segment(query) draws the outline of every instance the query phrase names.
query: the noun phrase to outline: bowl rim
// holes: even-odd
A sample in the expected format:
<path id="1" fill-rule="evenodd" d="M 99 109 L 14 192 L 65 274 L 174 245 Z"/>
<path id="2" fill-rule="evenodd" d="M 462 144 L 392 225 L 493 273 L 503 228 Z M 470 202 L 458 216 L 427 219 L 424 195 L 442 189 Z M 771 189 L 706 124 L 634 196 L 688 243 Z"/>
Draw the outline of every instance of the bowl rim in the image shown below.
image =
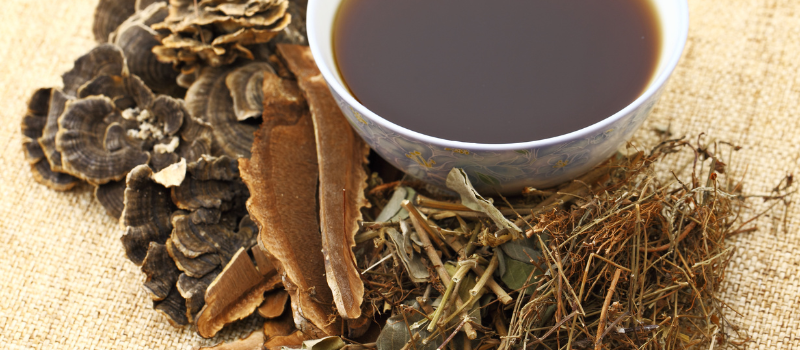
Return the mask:
<path id="1" fill-rule="evenodd" d="M 472 151 L 508 151 L 540 148 L 552 146 L 591 136 L 606 130 L 620 119 L 637 110 L 659 92 L 672 74 L 684 51 L 688 37 L 689 21 L 688 0 L 677 0 L 680 23 L 675 24 L 679 31 L 677 48 L 666 57 L 665 69 L 653 79 L 646 90 L 634 101 L 614 114 L 586 127 L 561 135 L 549 138 L 524 142 L 492 144 L 449 140 L 428 135 L 400 126 L 381 117 L 357 101 L 344 86 L 340 84 L 335 74 L 324 62 L 317 65 L 329 88 L 363 116 L 383 127 L 403 136 L 430 144 L 441 146 L 465 149 Z M 307 35 L 312 57 L 323 57 L 319 46 L 321 42 L 317 39 L 318 23 L 312 20 L 307 22 Z M 332 0 L 309 0 L 307 10 L 308 17 L 318 8 L 320 3 L 334 1 Z"/>

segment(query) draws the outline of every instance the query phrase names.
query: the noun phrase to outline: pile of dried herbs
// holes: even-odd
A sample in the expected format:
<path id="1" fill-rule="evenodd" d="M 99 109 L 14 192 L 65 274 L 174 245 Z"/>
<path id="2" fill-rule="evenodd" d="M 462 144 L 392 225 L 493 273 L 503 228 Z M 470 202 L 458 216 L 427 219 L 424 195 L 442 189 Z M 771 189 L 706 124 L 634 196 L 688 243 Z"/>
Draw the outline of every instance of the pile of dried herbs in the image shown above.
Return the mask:
<path id="1" fill-rule="evenodd" d="M 664 141 L 648 153 L 619 154 L 577 179 L 550 190 L 526 189 L 520 197 L 484 197 L 474 191 L 467 176 L 459 169 L 452 170 L 447 181 L 449 191 L 433 190 L 415 181 L 381 182 L 379 166 L 374 164 L 367 195 L 372 204 L 355 238 L 354 252 L 364 287 L 362 314 L 370 319 L 370 325 L 359 333 L 346 321 L 331 315 L 332 326 L 341 323 L 341 335 L 304 342 L 296 347 L 315 349 L 366 348 L 389 349 L 594 349 L 609 348 L 670 349 L 744 344 L 748 336 L 724 317 L 732 311 L 717 295 L 733 251 L 724 241 L 732 236 L 756 230 L 753 220 L 740 217 L 749 196 L 742 195 L 742 182 L 728 173 L 721 150 L 735 151 L 739 148 L 725 143 L 704 146 L 679 139 Z M 662 169 L 670 157 L 687 157 L 691 160 L 680 176 Z M 764 200 L 783 200 L 792 182 L 791 175 Z M 270 334 L 262 333 L 260 339 L 270 339 Z"/>

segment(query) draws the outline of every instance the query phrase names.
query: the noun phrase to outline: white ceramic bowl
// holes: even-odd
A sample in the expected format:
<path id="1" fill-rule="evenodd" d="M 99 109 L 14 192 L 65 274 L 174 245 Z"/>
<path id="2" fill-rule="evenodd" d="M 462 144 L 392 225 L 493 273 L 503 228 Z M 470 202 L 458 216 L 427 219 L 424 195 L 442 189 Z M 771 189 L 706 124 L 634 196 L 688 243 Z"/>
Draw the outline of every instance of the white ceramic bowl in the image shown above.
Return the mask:
<path id="1" fill-rule="evenodd" d="M 665 84 L 678 62 L 687 39 L 689 18 L 687 0 L 652 0 L 657 10 L 661 24 L 662 46 L 656 73 L 643 94 L 622 110 L 590 126 L 560 136 L 527 142 L 503 144 L 485 144 L 454 141 L 429 136 L 397 125 L 377 115 L 358 102 L 345 87 L 335 65 L 332 42 L 332 28 L 341 0 L 309 0 L 307 12 L 307 30 L 311 51 L 322 74 L 339 106 L 353 127 L 376 152 L 396 167 L 417 178 L 443 187 L 448 172 L 454 167 L 464 168 L 472 183 L 479 191 L 487 193 L 516 193 L 526 186 L 545 188 L 577 177 L 608 158 L 640 127 L 656 102 Z"/>

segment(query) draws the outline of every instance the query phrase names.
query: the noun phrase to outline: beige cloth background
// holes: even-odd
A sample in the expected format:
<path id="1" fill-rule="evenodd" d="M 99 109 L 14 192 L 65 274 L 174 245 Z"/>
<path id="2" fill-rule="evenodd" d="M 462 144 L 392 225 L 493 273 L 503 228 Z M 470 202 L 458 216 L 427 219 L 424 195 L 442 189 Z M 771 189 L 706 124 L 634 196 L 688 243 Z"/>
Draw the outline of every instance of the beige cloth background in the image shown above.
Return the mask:
<path id="1" fill-rule="evenodd" d="M 153 309 L 141 287 L 143 276 L 134 265 L 125 259 L 119 240 L 121 230 L 94 199 L 88 186 L 66 193 L 54 192 L 34 182 L 22 155 L 19 124 L 30 94 L 38 87 L 61 85 L 60 75 L 71 67 L 74 60 L 94 46 L 91 34 L 92 13 L 97 0 L 3 0 L 0 6 L 0 118 L 0 308 L 0 349 L 191 349 L 240 336 L 256 328 L 257 320 L 243 320 L 213 340 L 203 340 L 188 329 L 174 329 Z M 691 28 L 686 51 L 663 96 L 638 138 L 651 140 L 653 126 L 670 124 L 676 132 L 695 135 L 703 131 L 715 138 L 734 141 L 746 148 L 735 155 L 740 169 L 749 166 L 746 192 L 767 193 L 786 173 L 797 172 L 800 153 L 800 56 L 800 0 L 690 0 Z M 729 318 L 751 333 L 750 349 L 800 349 L 800 212 L 793 206 L 759 222 L 760 231 L 734 239 L 735 255 L 722 292 L 723 300 L 741 313 L 728 312 Z M 765 204 L 755 202 L 752 210 L 762 209 Z"/>

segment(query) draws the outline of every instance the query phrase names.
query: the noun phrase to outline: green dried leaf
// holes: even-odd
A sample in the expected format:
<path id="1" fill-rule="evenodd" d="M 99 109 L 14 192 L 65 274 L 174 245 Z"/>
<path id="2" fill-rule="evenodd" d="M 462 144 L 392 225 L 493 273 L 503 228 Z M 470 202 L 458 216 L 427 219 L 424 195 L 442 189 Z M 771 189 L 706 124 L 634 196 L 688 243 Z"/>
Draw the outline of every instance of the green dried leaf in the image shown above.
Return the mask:
<path id="1" fill-rule="evenodd" d="M 541 257 L 541 252 L 538 246 L 538 239 L 534 237 L 535 238 L 526 238 L 510 241 L 499 246 L 507 257 L 522 262 L 529 263 L 532 258 L 534 262 L 539 260 Z"/>
<path id="2" fill-rule="evenodd" d="M 517 236 L 522 232 L 514 223 L 505 218 L 499 210 L 493 206 L 493 202 L 482 197 L 473 187 L 466 173 L 461 168 L 453 168 L 449 173 L 446 182 L 446 186 L 460 195 L 462 204 L 463 205 L 473 210 L 482 212 L 488 215 L 500 229 L 507 229 L 513 236 Z"/>
<path id="3" fill-rule="evenodd" d="M 396 247 L 396 251 L 407 271 L 410 279 L 414 282 L 419 283 L 427 282 L 430 277 L 430 275 L 426 265 L 422 262 L 420 254 L 414 255 L 413 250 L 410 246 L 410 240 L 394 228 L 389 227 L 386 231 L 389 237 Z"/>
<path id="4" fill-rule="evenodd" d="M 400 350 L 408 343 L 411 338 L 409 334 L 408 330 L 413 323 L 423 319 L 423 316 L 418 313 L 414 312 L 405 314 L 405 320 L 402 314 L 393 316 L 388 319 L 377 340 L 376 344 L 377 350 Z M 415 343 L 416 350 L 436 350 L 442 339 L 437 339 L 425 345 L 422 344 L 422 340 L 428 337 L 430 334 L 423 326 L 418 329 L 412 331 L 420 336 Z M 404 323 L 407 318 L 408 324 Z"/>
<path id="5" fill-rule="evenodd" d="M 416 195 L 416 191 L 409 187 L 399 186 L 395 191 L 379 215 L 375 220 L 377 222 L 398 222 L 406 219 L 409 215 L 407 211 L 401 206 L 402 200 L 411 200 Z"/>
<path id="6" fill-rule="evenodd" d="M 514 259 L 505 259 L 505 270 L 501 277 L 502 280 L 510 289 L 515 290 L 519 289 L 525 286 L 529 276 L 533 271 L 533 275 L 528 283 L 532 283 L 536 281 L 536 277 L 542 274 L 538 271 L 534 273 L 534 265 L 518 261 Z M 525 289 L 525 293 L 532 294 L 535 287 L 531 286 Z"/>

